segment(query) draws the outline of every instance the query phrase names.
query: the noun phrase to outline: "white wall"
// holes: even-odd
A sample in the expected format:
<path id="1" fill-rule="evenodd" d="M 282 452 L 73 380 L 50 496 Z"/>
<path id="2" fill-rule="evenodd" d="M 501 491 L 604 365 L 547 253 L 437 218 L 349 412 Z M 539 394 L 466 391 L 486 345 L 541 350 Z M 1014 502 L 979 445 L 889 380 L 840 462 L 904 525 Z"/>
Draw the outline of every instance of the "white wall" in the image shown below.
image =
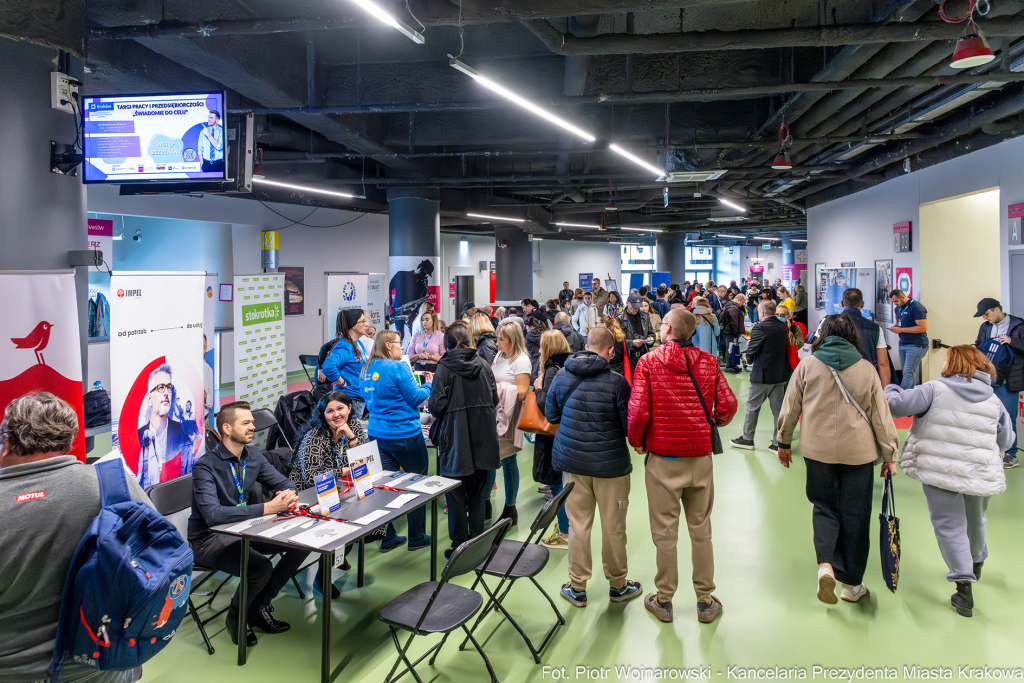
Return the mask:
<path id="1" fill-rule="evenodd" d="M 1024 202 L 1024 138 L 1015 138 L 952 160 L 899 177 L 863 191 L 810 209 L 808 213 L 808 273 L 812 279 L 815 262 L 825 262 L 828 267 L 838 267 L 842 261 L 856 261 L 859 266 L 872 267 L 875 259 L 893 259 L 894 268 L 907 267 L 913 268 L 915 295 L 927 307 L 942 306 L 942 291 L 928 291 L 918 288 L 920 267 L 919 244 L 929 236 L 921 234 L 919 208 L 921 204 L 997 187 L 1000 191 L 999 221 L 1000 227 L 998 252 L 991 253 L 989 263 L 1000 272 L 1000 291 L 988 294 L 1001 300 L 1005 309 L 1020 315 L 1024 309 L 1024 301 L 1012 301 L 1009 283 L 1009 255 L 1011 251 L 1022 251 L 1024 246 L 1007 246 L 1007 205 Z M 908 220 L 913 222 L 913 252 L 900 254 L 893 253 L 892 224 Z M 963 239 L 957 248 L 971 249 L 970 225 L 963 225 Z M 959 278 L 971 277 L 970 273 L 948 273 L 949 287 Z M 811 309 L 810 322 L 816 326 L 820 312 Z M 887 334 L 888 342 L 895 348 L 897 344 L 895 335 Z M 974 310 L 962 312 L 965 317 L 973 316 Z"/>
<path id="2" fill-rule="evenodd" d="M 490 270 L 479 270 L 479 261 L 495 261 L 495 241 L 494 237 L 476 236 L 467 236 L 466 249 L 462 248 L 461 236 L 453 234 L 441 234 L 441 242 L 440 284 L 442 305 L 441 318 L 448 322 L 458 319 L 457 313 L 454 309 L 455 300 L 449 296 L 450 286 L 455 275 L 474 275 L 474 302 L 479 306 L 490 304 Z"/>
<path id="3" fill-rule="evenodd" d="M 540 272 L 534 272 L 533 285 L 533 298 L 543 303 L 546 299 L 555 298 L 562 287 L 562 282 L 568 280 L 572 288 L 579 287 L 579 273 L 592 273 L 603 281 L 610 275 L 617 280 L 620 287 L 624 286 L 622 282 L 620 245 L 614 244 L 556 240 L 534 241 L 534 261 L 539 261 L 542 266 Z"/>

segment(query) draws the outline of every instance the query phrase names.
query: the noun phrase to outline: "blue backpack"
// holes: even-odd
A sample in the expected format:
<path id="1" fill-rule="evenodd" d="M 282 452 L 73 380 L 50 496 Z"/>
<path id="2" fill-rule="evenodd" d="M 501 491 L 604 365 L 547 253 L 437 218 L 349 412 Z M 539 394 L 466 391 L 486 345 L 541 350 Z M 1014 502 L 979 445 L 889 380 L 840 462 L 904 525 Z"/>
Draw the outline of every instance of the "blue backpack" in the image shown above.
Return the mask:
<path id="1" fill-rule="evenodd" d="M 978 348 L 992 363 L 997 369 L 1011 364 L 1014 359 L 1014 351 L 1009 345 L 1000 343 L 996 338 L 990 338 L 983 341 Z"/>
<path id="2" fill-rule="evenodd" d="M 51 670 L 57 682 L 62 664 L 72 662 L 101 671 L 119 671 L 133 669 L 150 659 L 168 644 L 186 613 L 193 565 L 193 552 L 172 524 L 146 503 L 131 500 L 121 459 L 96 464 L 101 496 L 101 510 L 83 536 L 73 556 L 63 592 Z"/>

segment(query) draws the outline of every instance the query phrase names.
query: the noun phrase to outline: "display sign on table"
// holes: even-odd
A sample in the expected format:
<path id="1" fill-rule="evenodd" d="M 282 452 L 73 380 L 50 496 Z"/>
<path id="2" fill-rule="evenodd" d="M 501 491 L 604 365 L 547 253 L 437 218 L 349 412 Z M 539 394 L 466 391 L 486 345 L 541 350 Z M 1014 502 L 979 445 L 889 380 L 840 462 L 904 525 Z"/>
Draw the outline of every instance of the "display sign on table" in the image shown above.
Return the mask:
<path id="1" fill-rule="evenodd" d="M 84 436 L 83 388 L 78 309 L 74 270 L 59 271 L 0 271 L 0 317 L 3 321 L 5 334 L 0 338 L 4 352 L 0 354 L 0 415 L 11 401 L 31 392 L 48 392 L 69 403 L 77 414 L 80 428 L 69 452 L 84 463 L 86 454 Z"/>
<path id="2" fill-rule="evenodd" d="M 280 396 L 286 392 L 284 297 L 284 276 L 278 272 L 265 274 L 235 275 L 234 292 L 235 386 L 235 401 L 248 401 L 253 409 L 266 408 L 273 411 Z"/>
<path id="3" fill-rule="evenodd" d="M 203 430 L 203 345 L 205 272 L 115 272 L 111 276 L 111 323 L 110 340 L 111 368 L 112 436 L 114 452 L 120 454 L 143 488 L 189 473 L 204 447 Z"/>

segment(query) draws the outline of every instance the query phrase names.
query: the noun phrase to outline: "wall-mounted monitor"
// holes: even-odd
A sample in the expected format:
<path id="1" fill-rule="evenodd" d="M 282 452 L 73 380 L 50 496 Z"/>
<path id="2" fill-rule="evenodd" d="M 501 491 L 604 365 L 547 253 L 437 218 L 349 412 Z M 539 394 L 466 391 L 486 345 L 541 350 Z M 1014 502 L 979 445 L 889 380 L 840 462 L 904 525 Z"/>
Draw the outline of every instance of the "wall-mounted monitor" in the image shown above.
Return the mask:
<path id="1" fill-rule="evenodd" d="M 225 132 L 225 94 L 221 92 L 174 94 L 101 96 L 86 96 L 82 102 L 84 141 L 84 183 L 138 183 L 168 181 L 221 182 L 228 178 L 228 137 Z"/>

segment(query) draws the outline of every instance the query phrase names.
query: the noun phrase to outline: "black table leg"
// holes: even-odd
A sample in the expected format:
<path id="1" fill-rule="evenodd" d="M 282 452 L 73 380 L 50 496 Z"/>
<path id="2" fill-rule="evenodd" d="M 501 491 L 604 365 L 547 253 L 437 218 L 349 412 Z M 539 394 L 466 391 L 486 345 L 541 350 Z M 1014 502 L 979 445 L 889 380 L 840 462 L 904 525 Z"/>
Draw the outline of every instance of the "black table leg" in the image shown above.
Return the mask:
<path id="1" fill-rule="evenodd" d="M 239 612 L 237 637 L 238 641 L 238 656 L 237 663 L 240 667 L 246 663 L 247 649 L 247 612 L 248 602 L 247 587 L 250 543 L 249 537 L 242 537 L 239 597 Z"/>
<path id="2" fill-rule="evenodd" d="M 330 657 L 331 596 L 332 585 L 330 580 L 333 566 L 332 553 L 321 553 L 320 566 L 323 593 L 321 609 L 322 621 L 321 679 L 321 683 L 329 683 L 331 674 Z M 344 546 L 339 551 L 344 553 Z"/>
<path id="3" fill-rule="evenodd" d="M 363 538 L 359 538 L 358 544 L 357 571 L 357 587 L 363 587 L 364 583 L 364 568 L 365 542 Z"/>
<path id="4" fill-rule="evenodd" d="M 431 502 L 431 515 L 432 519 L 431 524 L 432 536 L 431 534 L 430 581 L 436 581 L 437 567 L 437 557 L 438 537 L 439 533 L 438 526 L 438 498 L 434 497 Z"/>

